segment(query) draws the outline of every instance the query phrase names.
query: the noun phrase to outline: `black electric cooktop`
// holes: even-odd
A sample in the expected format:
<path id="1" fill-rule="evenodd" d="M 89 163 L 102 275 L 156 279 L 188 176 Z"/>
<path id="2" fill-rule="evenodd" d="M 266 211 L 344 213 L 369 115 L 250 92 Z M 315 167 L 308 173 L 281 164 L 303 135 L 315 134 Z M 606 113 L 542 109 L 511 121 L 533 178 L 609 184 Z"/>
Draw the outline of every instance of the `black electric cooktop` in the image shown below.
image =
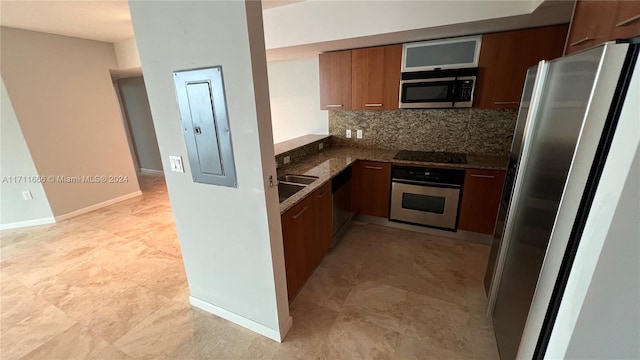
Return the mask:
<path id="1" fill-rule="evenodd" d="M 461 153 L 439 152 L 411 151 L 405 150 L 400 150 L 394 157 L 394 159 L 399 160 L 412 161 L 431 162 L 440 163 L 463 164 L 467 164 L 466 155 Z"/>

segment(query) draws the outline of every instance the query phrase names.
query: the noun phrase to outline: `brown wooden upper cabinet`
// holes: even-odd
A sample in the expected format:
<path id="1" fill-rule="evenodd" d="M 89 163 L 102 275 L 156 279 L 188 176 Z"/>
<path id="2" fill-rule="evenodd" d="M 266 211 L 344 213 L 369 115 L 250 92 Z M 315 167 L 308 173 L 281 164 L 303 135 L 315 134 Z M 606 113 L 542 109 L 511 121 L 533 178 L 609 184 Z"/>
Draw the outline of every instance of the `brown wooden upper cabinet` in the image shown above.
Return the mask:
<path id="1" fill-rule="evenodd" d="M 364 110 L 397 109 L 401 66 L 402 44 L 368 48 L 324 53 L 319 55 L 320 92 L 321 110 Z"/>
<path id="2" fill-rule="evenodd" d="M 575 5 L 573 17 L 565 51 L 568 54 L 592 47 L 610 40 L 628 38 L 640 35 L 640 1 L 636 0 L 606 1 L 582 0 L 578 0 Z"/>
<path id="3" fill-rule="evenodd" d="M 347 110 L 351 109 L 352 82 L 352 50 L 340 51 L 325 53 L 319 55 L 320 90 L 321 110 Z"/>
<path id="4" fill-rule="evenodd" d="M 637 36 L 640 36 L 640 0 L 633 0 L 629 1 L 617 1 L 616 11 L 614 16 L 613 27 L 610 36 L 611 39 L 620 39 L 629 38 Z"/>
<path id="5" fill-rule="evenodd" d="M 591 47 L 608 40 L 611 27 L 612 29 L 617 2 L 615 1 L 591 1 L 577 1 L 575 7 L 570 31 L 567 40 L 567 46 L 565 52 L 567 54 Z"/>
<path id="6" fill-rule="evenodd" d="M 479 71 L 474 96 L 474 107 L 487 108 L 509 108 L 518 109 L 527 69 L 542 60 L 549 60 L 562 56 L 565 40 L 567 35 L 568 25 L 561 25 L 487 34 L 483 34 L 479 60 Z"/>
<path id="7" fill-rule="evenodd" d="M 352 50 L 352 80 L 351 91 L 352 109 L 357 110 L 398 109 L 399 87 L 401 69 L 402 45 L 393 45 Z"/>

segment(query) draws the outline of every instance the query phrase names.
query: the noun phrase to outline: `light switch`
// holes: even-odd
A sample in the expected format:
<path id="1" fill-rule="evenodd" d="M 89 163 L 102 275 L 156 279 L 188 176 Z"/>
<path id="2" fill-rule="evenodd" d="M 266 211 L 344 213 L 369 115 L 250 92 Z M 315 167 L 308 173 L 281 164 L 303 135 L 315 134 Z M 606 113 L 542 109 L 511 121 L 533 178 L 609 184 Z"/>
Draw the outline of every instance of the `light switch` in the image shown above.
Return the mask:
<path id="1" fill-rule="evenodd" d="M 351 131 L 352 130 L 348 129 L 346 131 L 346 138 L 351 138 L 352 134 L 351 136 Z"/>
<path id="2" fill-rule="evenodd" d="M 283 163 L 286 164 L 290 163 L 290 156 L 285 156 L 283 159 Z"/>
<path id="3" fill-rule="evenodd" d="M 170 156 L 171 170 L 173 172 L 177 172 L 184 173 L 184 169 L 181 156 Z"/>
<path id="4" fill-rule="evenodd" d="M 319 143 L 318 147 L 320 151 L 321 150 L 322 150 L 324 146 L 324 143 Z"/>
<path id="5" fill-rule="evenodd" d="M 362 139 L 363 135 L 363 130 L 357 130 L 357 139 Z"/>
<path id="6" fill-rule="evenodd" d="M 32 193 L 29 191 L 23 191 L 22 193 L 24 201 L 25 200 L 32 200 L 33 198 Z"/>

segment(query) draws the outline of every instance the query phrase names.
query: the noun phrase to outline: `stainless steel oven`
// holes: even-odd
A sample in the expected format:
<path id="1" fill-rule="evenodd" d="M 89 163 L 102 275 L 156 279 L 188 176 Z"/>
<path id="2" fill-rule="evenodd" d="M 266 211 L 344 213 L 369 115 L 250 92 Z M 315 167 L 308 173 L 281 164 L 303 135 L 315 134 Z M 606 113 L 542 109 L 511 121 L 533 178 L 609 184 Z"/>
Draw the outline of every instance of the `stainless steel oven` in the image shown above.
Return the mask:
<path id="1" fill-rule="evenodd" d="M 393 166 L 391 183 L 390 220 L 439 228 L 453 231 L 457 230 L 457 222 L 461 191 L 464 180 L 464 170 L 432 168 Z"/>

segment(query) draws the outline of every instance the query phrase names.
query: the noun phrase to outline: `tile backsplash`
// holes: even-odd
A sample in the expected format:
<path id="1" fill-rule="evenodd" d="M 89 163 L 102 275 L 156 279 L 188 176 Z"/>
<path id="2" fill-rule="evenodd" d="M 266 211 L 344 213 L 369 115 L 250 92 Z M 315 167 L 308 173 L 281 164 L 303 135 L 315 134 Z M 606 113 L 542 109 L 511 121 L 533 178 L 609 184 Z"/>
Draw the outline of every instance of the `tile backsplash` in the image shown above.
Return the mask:
<path id="1" fill-rule="evenodd" d="M 289 157 L 290 164 L 292 164 L 310 155 L 318 153 L 325 149 L 329 148 L 333 142 L 333 138 L 329 135 L 315 135 L 311 134 L 279 143 L 274 145 L 276 165 L 279 171 L 289 165 L 284 163 L 284 158 Z M 322 144 L 322 149 L 319 148 L 318 144 Z"/>
<path id="2" fill-rule="evenodd" d="M 440 109 L 408 110 L 349 111 L 329 111 L 329 133 L 334 136 L 334 141 L 336 145 L 391 149 L 458 152 L 479 154 L 504 155 L 509 154 L 518 111 L 511 109 Z M 356 139 L 356 132 L 359 128 L 363 130 L 363 139 Z M 346 139 L 345 134 L 347 129 L 352 129 L 352 138 Z"/>

